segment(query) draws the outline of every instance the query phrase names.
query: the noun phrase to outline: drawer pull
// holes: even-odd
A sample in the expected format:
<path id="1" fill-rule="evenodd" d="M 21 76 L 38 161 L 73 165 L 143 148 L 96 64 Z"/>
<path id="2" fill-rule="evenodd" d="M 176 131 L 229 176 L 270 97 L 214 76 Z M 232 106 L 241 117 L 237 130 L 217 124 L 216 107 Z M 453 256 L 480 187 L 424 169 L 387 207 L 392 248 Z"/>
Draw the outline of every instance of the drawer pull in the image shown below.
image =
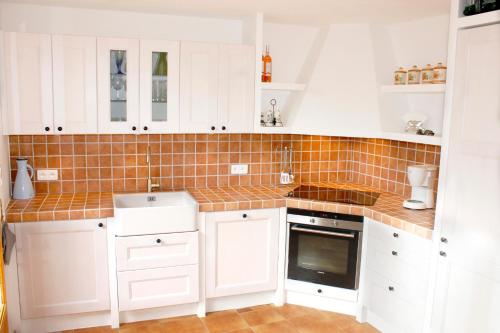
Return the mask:
<path id="1" fill-rule="evenodd" d="M 393 237 L 396 238 L 400 237 L 399 236 L 399 234 L 397 233 L 393 233 Z"/>
<path id="2" fill-rule="evenodd" d="M 317 292 L 321 294 L 323 292 L 322 289 L 318 289 Z"/>
<path id="3" fill-rule="evenodd" d="M 447 256 L 447 253 L 445 251 L 441 251 L 439 252 L 440 256 L 445 257 Z"/>
<path id="4" fill-rule="evenodd" d="M 103 223 L 98 223 L 98 227 L 102 228 L 104 225 Z"/>
<path id="5" fill-rule="evenodd" d="M 398 254 L 398 252 L 397 251 L 393 251 L 391 252 L 393 256 L 397 256 Z"/>
<path id="6" fill-rule="evenodd" d="M 247 214 L 243 214 L 242 216 L 243 218 L 247 218 L 249 216 Z"/>
<path id="7" fill-rule="evenodd" d="M 393 286 L 389 286 L 388 289 L 390 291 L 394 291 L 394 287 Z"/>
<path id="8" fill-rule="evenodd" d="M 444 237 L 441 237 L 440 239 L 442 243 L 448 243 L 448 239 Z"/>
<path id="9" fill-rule="evenodd" d="M 160 244 L 161 243 L 161 239 L 156 239 L 156 243 Z"/>

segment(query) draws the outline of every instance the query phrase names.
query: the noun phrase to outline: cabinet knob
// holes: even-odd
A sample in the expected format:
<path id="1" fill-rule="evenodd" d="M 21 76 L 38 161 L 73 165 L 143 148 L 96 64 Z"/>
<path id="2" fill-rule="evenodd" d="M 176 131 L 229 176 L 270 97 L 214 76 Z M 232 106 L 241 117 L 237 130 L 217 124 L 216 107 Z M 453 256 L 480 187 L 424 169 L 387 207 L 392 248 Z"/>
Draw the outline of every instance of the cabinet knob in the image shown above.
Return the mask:
<path id="1" fill-rule="evenodd" d="M 226 130 L 226 126 L 222 126 L 222 129 L 223 131 Z"/>
<path id="2" fill-rule="evenodd" d="M 399 255 L 398 254 L 398 252 L 396 251 L 392 251 L 392 255 L 395 256 Z"/>
<path id="3" fill-rule="evenodd" d="M 248 216 L 245 212 L 242 216 L 243 218 L 247 218 Z"/>
<path id="4" fill-rule="evenodd" d="M 213 131 L 217 128 L 214 126 L 212 126 L 211 129 Z"/>
<path id="5" fill-rule="evenodd" d="M 322 289 L 318 289 L 317 292 L 321 294 L 323 292 Z"/>
<path id="6" fill-rule="evenodd" d="M 64 129 L 60 126 L 58 127 L 57 128 L 58 131 L 62 131 Z"/>
<path id="7" fill-rule="evenodd" d="M 445 251 L 441 251 L 439 252 L 440 256 L 445 257 L 447 256 L 447 253 Z"/>
<path id="8" fill-rule="evenodd" d="M 47 126 L 43 129 L 47 132 L 50 131 L 50 127 Z"/>
<path id="9" fill-rule="evenodd" d="M 136 129 L 136 126 L 132 126 L 132 130 L 135 131 L 136 131 L 137 127 Z"/>
<path id="10" fill-rule="evenodd" d="M 144 126 L 143 129 L 145 131 L 149 130 L 148 129 L 148 126 Z"/>
<path id="11" fill-rule="evenodd" d="M 161 239 L 156 239 L 156 243 L 160 244 L 161 243 Z"/>
<path id="12" fill-rule="evenodd" d="M 400 237 L 399 236 L 399 234 L 397 233 L 393 233 L 393 237 L 396 238 Z"/>
<path id="13" fill-rule="evenodd" d="M 104 225 L 104 224 L 100 222 L 99 224 L 98 222 L 98 227 L 102 228 Z"/>
<path id="14" fill-rule="evenodd" d="M 440 240 L 442 243 L 448 243 L 448 239 L 444 237 L 441 237 Z"/>
<path id="15" fill-rule="evenodd" d="M 393 286 L 389 286 L 388 289 L 390 291 L 394 291 L 394 287 Z"/>

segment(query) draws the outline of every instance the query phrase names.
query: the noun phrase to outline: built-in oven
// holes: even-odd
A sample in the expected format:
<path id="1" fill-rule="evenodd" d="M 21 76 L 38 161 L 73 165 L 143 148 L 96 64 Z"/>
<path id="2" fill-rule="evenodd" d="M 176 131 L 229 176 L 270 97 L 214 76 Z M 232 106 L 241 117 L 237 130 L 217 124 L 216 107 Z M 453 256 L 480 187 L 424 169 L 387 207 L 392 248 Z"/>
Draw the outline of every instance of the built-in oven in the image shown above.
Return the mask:
<path id="1" fill-rule="evenodd" d="M 288 232 L 288 266 L 287 275 L 288 279 L 296 280 L 330 286 L 355 290 L 358 289 L 363 228 L 363 216 L 289 208 L 287 212 Z"/>

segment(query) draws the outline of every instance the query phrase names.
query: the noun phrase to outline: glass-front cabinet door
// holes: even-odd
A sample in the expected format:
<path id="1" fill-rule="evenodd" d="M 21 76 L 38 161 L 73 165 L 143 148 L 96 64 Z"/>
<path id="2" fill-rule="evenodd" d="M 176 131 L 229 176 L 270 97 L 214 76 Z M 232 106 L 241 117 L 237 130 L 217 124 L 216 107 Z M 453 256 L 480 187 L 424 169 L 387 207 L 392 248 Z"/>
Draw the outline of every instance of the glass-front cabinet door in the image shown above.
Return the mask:
<path id="1" fill-rule="evenodd" d="M 138 133 L 140 130 L 139 115 L 139 40 L 130 39 L 98 38 L 98 93 L 99 133 Z"/>
<path id="2" fill-rule="evenodd" d="M 179 128 L 179 43 L 159 40 L 141 40 L 140 45 L 140 117 L 141 127 L 140 129 L 142 133 L 155 133 L 176 132 Z"/>

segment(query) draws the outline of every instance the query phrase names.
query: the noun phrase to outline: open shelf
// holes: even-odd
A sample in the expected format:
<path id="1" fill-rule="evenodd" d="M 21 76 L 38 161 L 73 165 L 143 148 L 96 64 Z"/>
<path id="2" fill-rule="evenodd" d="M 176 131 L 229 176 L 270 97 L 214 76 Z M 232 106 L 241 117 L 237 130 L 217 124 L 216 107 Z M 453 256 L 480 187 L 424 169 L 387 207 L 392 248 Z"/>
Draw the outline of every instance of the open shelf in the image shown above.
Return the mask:
<path id="1" fill-rule="evenodd" d="M 417 143 L 436 145 L 441 145 L 442 138 L 439 136 L 429 136 L 412 134 L 408 133 L 388 132 L 383 132 L 380 136 L 385 139 L 395 140 L 402 141 Z"/>
<path id="2" fill-rule="evenodd" d="M 409 94 L 430 93 L 445 93 L 446 84 L 414 84 L 412 85 L 385 85 L 381 87 L 381 92 L 386 93 L 405 93 Z"/>
<path id="3" fill-rule="evenodd" d="M 462 17 L 458 18 L 457 25 L 459 29 L 474 27 L 479 26 L 491 24 L 495 23 L 500 22 L 500 9 L 495 11 L 485 13 Z"/>
<path id="4" fill-rule="evenodd" d="M 306 86 L 305 84 L 291 83 L 270 82 L 262 82 L 260 85 L 263 90 L 271 90 L 292 91 L 300 91 L 304 90 Z"/>

